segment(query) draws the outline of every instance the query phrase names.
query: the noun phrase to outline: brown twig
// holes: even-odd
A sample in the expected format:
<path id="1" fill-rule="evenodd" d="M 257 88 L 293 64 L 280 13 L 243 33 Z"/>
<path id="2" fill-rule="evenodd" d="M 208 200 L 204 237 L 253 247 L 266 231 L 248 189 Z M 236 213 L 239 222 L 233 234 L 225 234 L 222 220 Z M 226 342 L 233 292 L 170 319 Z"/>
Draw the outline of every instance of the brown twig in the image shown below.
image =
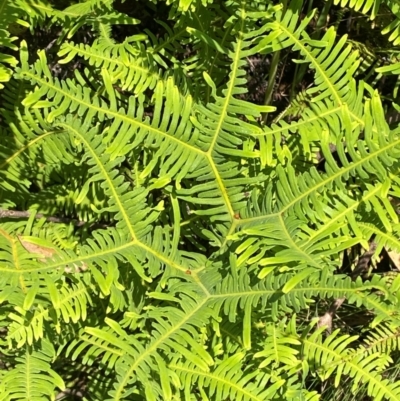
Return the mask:
<path id="1" fill-rule="evenodd" d="M 319 319 L 317 326 L 318 327 L 326 326 L 327 328 L 328 333 L 331 333 L 332 329 L 332 325 L 333 317 L 337 311 L 341 306 L 345 300 L 345 297 L 343 297 L 335 300 L 331 305 L 326 313 L 322 316 Z"/>
<path id="2" fill-rule="evenodd" d="M 36 213 L 35 218 L 37 219 L 46 218 L 46 221 L 55 223 L 66 224 L 72 224 L 76 227 L 82 227 L 88 224 L 88 222 L 82 221 L 76 219 L 64 217 L 48 216 L 43 215 L 45 214 L 40 213 Z M 16 219 L 21 218 L 21 219 L 25 218 L 29 218 L 31 216 L 31 212 L 27 211 L 21 211 L 0 209 L 0 219 L 5 218 L 9 218 Z M 101 223 L 93 223 L 88 227 L 92 228 L 106 228 L 111 226 L 113 224 Z"/>
<path id="3" fill-rule="evenodd" d="M 376 251 L 377 245 L 373 240 L 370 244 L 370 246 L 369 250 L 364 253 L 359 259 L 357 264 L 354 270 L 351 274 L 350 277 L 351 275 L 352 280 L 355 280 L 358 276 L 363 275 L 368 273 L 371 260 Z"/>

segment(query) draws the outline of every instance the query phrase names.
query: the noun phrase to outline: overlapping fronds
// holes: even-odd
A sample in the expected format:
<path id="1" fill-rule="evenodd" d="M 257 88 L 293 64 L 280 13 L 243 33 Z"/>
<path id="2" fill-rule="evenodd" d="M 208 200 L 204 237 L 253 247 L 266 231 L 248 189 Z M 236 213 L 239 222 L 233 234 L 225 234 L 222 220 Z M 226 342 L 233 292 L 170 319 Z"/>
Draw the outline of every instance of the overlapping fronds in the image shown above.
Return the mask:
<path id="1" fill-rule="evenodd" d="M 386 123 L 386 99 L 360 78 L 360 57 L 346 37 L 333 26 L 314 36 L 315 13 L 298 0 L 286 3 L 234 0 L 223 2 L 180 0 L 167 2 L 162 21 L 144 29 L 139 16 L 123 2 L 87 0 L 58 9 L 52 2 L 17 1 L 23 8 L 2 1 L 4 15 L 0 27 L 0 45 L 7 54 L 0 61 L 8 66 L 0 81 L 7 81 L 0 94 L 0 401 L 59 399 L 77 387 L 84 397 L 116 401 L 125 399 L 168 400 L 316 400 L 326 397 L 317 383 L 330 379 L 335 386 L 351 381 L 349 393 L 363 386 L 373 399 L 400 400 L 400 382 L 388 379 L 386 371 L 394 366 L 393 353 L 398 351 L 399 299 L 400 278 L 368 273 L 387 249 L 400 251 L 398 214 L 400 142 L 399 130 Z M 298 115 L 278 111 L 274 105 L 249 102 L 247 66 L 256 56 L 269 62 L 268 85 L 274 85 L 274 64 L 278 65 L 276 54 L 303 66 L 308 82 L 294 102 Z M 17 42 L 21 52 L 17 66 L 9 24 L 15 22 L 37 28 L 51 23 L 58 30 L 54 51 L 29 48 L 24 39 Z M 379 3 L 371 1 L 343 2 L 375 17 Z M 356 277 L 363 251 L 375 249 L 360 277 Z M 126 36 L 117 44 L 114 26 L 129 25 Z M 63 74 L 54 74 L 49 62 L 57 53 Z M 348 324 L 350 309 L 362 316 L 361 323 Z M 397 65 L 380 69 L 384 73 L 398 74 Z M 345 260 L 354 249 L 359 249 L 358 260 Z M 156 12 L 154 5 L 144 1 L 143 10 Z M 354 326 L 363 326 L 360 337 L 351 334 Z M 324 311 L 329 320 L 311 319 Z M 91 35 L 80 36 L 85 27 L 92 27 Z M 77 367 L 87 366 L 89 371 L 71 372 Z M 340 325 L 334 321 L 335 312 L 340 315 Z M 272 112 L 276 122 L 268 123 Z"/>
<path id="2" fill-rule="evenodd" d="M 76 45 L 69 42 L 64 42 L 58 54 L 62 59 L 58 62 L 62 64 L 70 62 L 73 58 L 78 56 L 83 59 L 87 60 L 88 64 L 97 68 L 100 73 L 102 68 L 106 69 L 112 78 L 114 86 L 116 84 L 121 85 L 121 90 L 129 92 L 133 90 L 135 95 L 139 95 L 147 90 L 153 90 L 160 79 L 162 79 L 158 70 L 153 68 L 153 64 L 150 54 L 144 52 L 128 43 L 124 46 L 107 46 L 103 43 L 99 43 L 96 47 L 82 44 Z"/>

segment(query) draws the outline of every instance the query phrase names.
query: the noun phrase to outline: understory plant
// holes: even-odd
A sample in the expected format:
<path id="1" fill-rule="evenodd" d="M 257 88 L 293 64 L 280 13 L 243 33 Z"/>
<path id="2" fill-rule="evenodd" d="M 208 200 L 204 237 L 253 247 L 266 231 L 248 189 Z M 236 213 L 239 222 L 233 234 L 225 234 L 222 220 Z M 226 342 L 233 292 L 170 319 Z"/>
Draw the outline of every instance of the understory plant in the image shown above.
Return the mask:
<path id="1" fill-rule="evenodd" d="M 399 361 L 400 336 L 399 257 L 400 145 L 398 79 L 400 72 L 400 9 L 394 0 L 281 0 L 143 0 L 139 1 L 95 0 L 0 0 L 0 400 L 191 400 L 295 400 L 400 400 Z"/>

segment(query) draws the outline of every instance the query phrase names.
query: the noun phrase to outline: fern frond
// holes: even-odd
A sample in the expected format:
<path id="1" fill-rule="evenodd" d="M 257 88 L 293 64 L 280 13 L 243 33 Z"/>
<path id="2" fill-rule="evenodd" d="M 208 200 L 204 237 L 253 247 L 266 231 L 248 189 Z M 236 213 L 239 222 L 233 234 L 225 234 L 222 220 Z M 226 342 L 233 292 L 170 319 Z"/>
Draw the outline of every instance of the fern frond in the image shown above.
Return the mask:
<path id="1" fill-rule="evenodd" d="M 40 348 L 26 347 L 21 355 L 15 358 L 17 363 L 14 368 L 9 371 L 3 376 L 2 381 L 7 389 L 8 395 L 4 400 L 10 400 L 23 398 L 27 397 L 31 400 L 43 400 L 43 397 L 50 399 L 54 398 L 54 391 L 56 387 L 63 391 L 65 387 L 63 380 L 55 371 L 51 369 L 51 363 L 55 355 L 54 349 L 50 342 L 43 340 Z"/>
<path id="2" fill-rule="evenodd" d="M 119 132 L 109 150 L 112 158 L 124 155 L 142 142 L 145 146 L 156 146 L 158 151 L 154 153 L 152 162 L 140 173 L 142 178 L 149 176 L 158 161 L 161 165 L 160 178 L 153 184 L 165 186 L 175 177 L 178 198 L 200 205 L 210 204 L 215 206 L 207 210 L 196 210 L 196 214 L 206 215 L 217 212 L 221 214 L 220 220 L 232 219 L 235 211 L 240 209 L 242 204 L 234 199 L 241 200 L 243 196 L 238 194 L 238 188 L 230 191 L 225 185 L 233 186 L 239 183 L 234 178 L 241 173 L 239 161 L 227 163 L 222 162 L 218 167 L 214 158 L 220 157 L 214 151 L 220 152 L 222 157 L 233 152 L 246 157 L 257 156 L 258 152 L 246 151 L 235 152 L 234 147 L 239 141 L 231 134 L 225 137 L 219 134 L 219 128 L 230 129 L 236 127 L 233 132 L 241 133 L 246 128 L 257 128 L 236 118 L 234 124 L 226 112 L 236 113 L 239 107 L 246 107 L 246 102 L 235 99 L 233 95 L 242 91 L 234 87 L 242 81 L 233 78 L 224 98 L 220 99 L 212 111 L 207 111 L 200 120 L 190 116 L 193 107 L 191 97 L 187 97 L 182 104 L 177 91 L 170 78 L 165 88 L 160 81 L 155 90 L 155 109 L 152 123 L 148 120 L 142 123 L 143 109 L 132 96 L 128 104 L 129 115 L 118 106 L 116 96 L 112 95 L 113 101 L 109 107 L 100 99 L 91 95 L 88 89 L 83 90 L 76 86 L 70 87 L 71 91 L 65 91 L 58 80 L 42 76 L 41 71 L 47 70 L 43 53 L 42 58 L 37 65 L 37 72 L 20 70 L 21 77 L 26 77 L 42 85 L 42 89 L 29 95 L 24 102 L 25 106 L 51 107 L 52 111 L 48 115 L 47 120 L 52 121 L 71 107 L 70 111 L 78 110 L 79 115 L 86 114 L 86 120 L 97 114 L 101 119 L 106 116 L 114 120 L 106 135 L 110 138 L 118 130 Z M 207 179 L 207 183 L 185 190 L 180 183 L 186 177 L 193 179 L 202 176 L 201 180 Z M 107 91 L 110 95 L 114 93 L 109 74 L 103 69 L 103 77 Z M 233 67 L 237 69 L 240 58 L 240 47 L 238 47 Z M 255 111 L 248 108 L 245 113 L 258 115 L 264 108 L 260 107 Z M 164 113 L 162 121 L 160 114 L 163 106 L 174 113 Z M 204 127 L 210 124 L 215 127 L 211 132 Z M 138 107 L 137 116 L 131 117 L 132 111 Z M 45 95 L 49 98 L 44 103 L 39 99 Z M 197 110 L 201 112 L 206 110 L 204 106 L 199 106 Z M 219 136 L 224 146 L 216 143 Z M 198 128 L 204 133 L 200 140 Z M 166 96 L 166 104 L 163 101 L 164 92 Z M 229 150 L 223 147 L 230 143 Z M 231 103 L 228 109 L 224 109 Z M 246 181 L 243 176 L 242 182 Z M 236 170 L 235 175 L 231 173 Z M 193 194 L 197 196 L 186 196 Z"/>
<path id="3" fill-rule="evenodd" d="M 64 321 L 67 325 L 70 322 L 86 321 L 88 305 L 91 301 L 87 289 L 84 284 L 78 282 L 78 284 L 73 286 L 66 286 L 64 285 L 57 289 L 57 303 L 55 306 L 50 302 L 55 299 L 54 294 L 46 294 L 48 298 L 46 303 L 42 299 L 39 303 L 34 301 L 40 288 L 38 283 L 34 284 L 30 289 L 26 295 L 23 305 L 14 307 L 14 312 L 10 313 L 9 317 L 12 322 L 9 326 L 9 331 L 7 337 L 10 346 L 15 340 L 17 349 L 26 344 L 31 345 L 44 337 L 45 326 L 50 322 L 55 323 L 55 331 L 60 332 L 60 323 Z M 48 328 L 46 329 L 47 335 L 49 334 Z M 45 294 L 45 290 L 40 292 Z"/>
<path id="4" fill-rule="evenodd" d="M 304 345 L 304 352 L 308 355 L 314 366 L 320 368 L 319 372 L 326 378 L 335 372 L 335 386 L 337 387 L 343 374 L 348 375 L 352 378 L 352 390 L 354 391 L 360 383 L 368 383 L 367 394 L 376 399 L 381 399 L 398 400 L 400 396 L 400 387 L 399 383 L 390 383 L 389 380 L 383 378 L 378 372 L 382 367 L 382 357 L 384 361 L 383 366 L 387 363 L 387 357 L 383 354 L 375 353 L 370 355 L 366 358 L 362 355 L 355 353 L 355 357 L 351 357 L 351 351 L 345 346 L 355 339 L 346 335 L 336 338 L 340 330 L 337 330 L 328 337 L 325 341 L 321 341 L 320 331 L 316 331 L 313 335 L 306 339 L 303 339 Z M 338 360 L 346 360 L 346 363 L 339 364 L 335 363 Z"/>
<path id="5" fill-rule="evenodd" d="M 113 331 L 87 328 L 86 333 L 90 335 L 81 337 L 84 342 L 79 347 L 80 351 L 90 344 L 98 344 L 88 349 L 87 356 L 103 354 L 103 360 L 108 363 L 115 364 L 119 379 L 114 389 L 110 394 L 113 400 L 118 400 L 128 393 L 126 385 L 135 383 L 144 390 L 142 386 L 149 380 L 149 372 L 154 371 L 159 371 L 159 365 L 164 358 L 160 353 L 178 352 L 201 369 L 207 372 L 213 361 L 207 351 L 200 345 L 196 344 L 197 330 L 203 326 L 204 322 L 210 315 L 210 311 L 205 306 L 205 300 L 196 302 L 186 297 L 179 302 L 183 310 L 175 308 L 167 308 L 161 313 L 155 311 L 148 316 L 154 320 L 151 338 L 147 345 L 143 346 L 138 337 L 128 336 L 117 323 L 107 320 Z M 77 350 L 75 355 L 81 352 Z M 192 348 L 190 352 L 187 347 Z"/>
<path id="6" fill-rule="evenodd" d="M 285 381 L 268 377 L 268 374 L 261 374 L 256 379 L 253 373 L 247 373 L 243 366 L 245 354 L 238 353 L 222 361 L 211 371 L 209 372 L 199 370 L 197 366 L 192 363 L 172 362 L 168 367 L 177 373 L 185 393 L 185 399 L 190 399 L 190 395 L 195 387 L 202 395 L 213 396 L 217 399 L 233 398 L 245 401 L 253 400 L 256 401 L 273 399 Z"/>
<path id="7" fill-rule="evenodd" d="M 279 313 L 288 312 L 298 312 L 302 309 L 307 309 L 312 302 L 312 298 L 317 296 L 335 298 L 347 297 L 349 303 L 357 303 L 384 315 L 387 320 L 396 315 L 395 311 L 396 307 L 384 299 L 389 292 L 385 279 L 374 277 L 368 285 L 364 285 L 360 280 L 353 282 L 348 278 L 337 276 L 330 276 L 327 269 L 319 273 L 310 274 L 306 282 L 296 282 L 297 274 L 270 274 L 264 279 L 252 284 L 251 276 L 243 271 L 236 276 L 229 275 L 213 289 L 209 298 L 214 310 L 223 312 L 232 322 L 236 321 L 238 307 L 249 314 L 254 307 L 263 310 L 271 308 L 271 317 L 276 320 L 282 317 Z M 298 286 L 287 291 L 288 284 L 294 281 Z M 373 288 L 382 292 L 381 296 L 370 294 Z M 364 295 L 362 288 L 366 290 Z"/>
<path id="8" fill-rule="evenodd" d="M 338 166 L 331 153 L 327 134 L 322 133 L 321 144 L 323 153 L 326 157 L 326 175 L 320 174 L 313 166 L 309 171 L 297 176 L 289 164 L 285 170 L 280 166 L 276 167 L 277 178 L 276 187 L 271 185 L 269 190 L 274 192 L 276 198 L 268 197 L 268 203 L 255 207 L 257 193 L 251 200 L 254 210 L 247 210 L 242 213 L 242 219 L 234 224 L 242 229 L 228 238 L 234 241 L 244 234 L 253 235 L 259 239 L 246 238 L 246 242 L 238 247 L 238 253 L 243 253 L 243 261 L 250 257 L 250 264 L 259 261 L 268 265 L 286 264 L 290 261 L 300 261 L 301 265 L 317 268 L 321 263 L 331 265 L 329 243 L 334 241 L 334 250 L 344 249 L 358 242 L 365 243 L 371 236 L 363 237 L 363 232 L 353 212 L 362 200 L 361 206 L 376 214 L 378 220 L 388 230 L 392 230 L 390 221 L 397 221 L 398 217 L 386 197 L 389 187 L 398 185 L 388 177 L 388 173 L 398 157 L 399 149 L 399 142 L 396 131 L 390 131 L 383 117 L 382 107 L 377 96 L 373 94 L 371 102 L 366 102 L 365 114 L 367 123 L 365 127 L 365 140 L 352 140 L 349 134 L 346 146 L 340 138 L 337 143 L 337 149 L 342 167 Z M 364 181 L 359 190 L 366 189 L 361 198 L 358 192 L 353 193 L 343 186 L 350 176 L 363 176 Z M 350 224 L 355 236 L 350 237 L 348 231 L 339 236 L 340 224 L 334 228 L 333 223 L 339 223 L 335 216 L 345 218 L 343 226 Z M 325 240 L 320 236 L 321 230 L 314 233 L 302 223 L 304 216 L 315 225 L 327 230 Z M 274 252 L 275 256 L 271 258 L 268 252 L 271 245 L 264 251 L 258 250 L 266 237 L 274 240 L 276 245 Z M 317 193 L 330 194 L 318 198 Z M 266 268 L 261 275 L 267 274 L 270 270 Z M 318 261 L 319 256 L 323 258 L 324 262 Z M 386 165 L 386 172 L 381 166 Z"/>
<path id="9" fill-rule="evenodd" d="M 366 338 L 360 348 L 360 352 L 365 352 L 369 354 L 377 353 L 384 354 L 389 354 L 394 351 L 400 348 L 400 335 L 399 330 L 386 324 L 382 324 L 367 333 Z"/>
<path id="10" fill-rule="evenodd" d="M 254 358 L 262 358 L 262 362 L 260 363 L 259 368 L 267 367 L 272 370 L 278 371 L 281 369 L 288 370 L 298 366 L 300 364 L 300 360 L 297 356 L 300 352 L 293 347 L 301 344 L 296 335 L 292 334 L 291 332 L 294 321 L 293 319 L 292 325 L 286 323 L 285 319 L 278 324 L 269 323 L 265 328 L 266 339 L 263 345 L 264 350 L 257 352 L 254 356 Z"/>

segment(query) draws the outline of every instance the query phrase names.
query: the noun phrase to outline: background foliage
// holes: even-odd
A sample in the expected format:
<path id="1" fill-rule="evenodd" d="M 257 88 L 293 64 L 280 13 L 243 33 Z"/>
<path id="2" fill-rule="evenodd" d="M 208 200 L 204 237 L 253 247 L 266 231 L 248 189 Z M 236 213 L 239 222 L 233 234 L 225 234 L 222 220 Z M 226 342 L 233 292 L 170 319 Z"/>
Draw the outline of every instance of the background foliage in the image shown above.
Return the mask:
<path id="1" fill-rule="evenodd" d="M 399 5 L 392 0 L 310 1 L 175 0 L 121 1 L 106 0 L 68 1 L 0 0 L 0 400 L 343 400 L 400 400 L 400 382 L 398 378 L 400 278 L 397 274 L 400 248 L 399 201 L 400 197 L 399 60 L 400 28 Z"/>

